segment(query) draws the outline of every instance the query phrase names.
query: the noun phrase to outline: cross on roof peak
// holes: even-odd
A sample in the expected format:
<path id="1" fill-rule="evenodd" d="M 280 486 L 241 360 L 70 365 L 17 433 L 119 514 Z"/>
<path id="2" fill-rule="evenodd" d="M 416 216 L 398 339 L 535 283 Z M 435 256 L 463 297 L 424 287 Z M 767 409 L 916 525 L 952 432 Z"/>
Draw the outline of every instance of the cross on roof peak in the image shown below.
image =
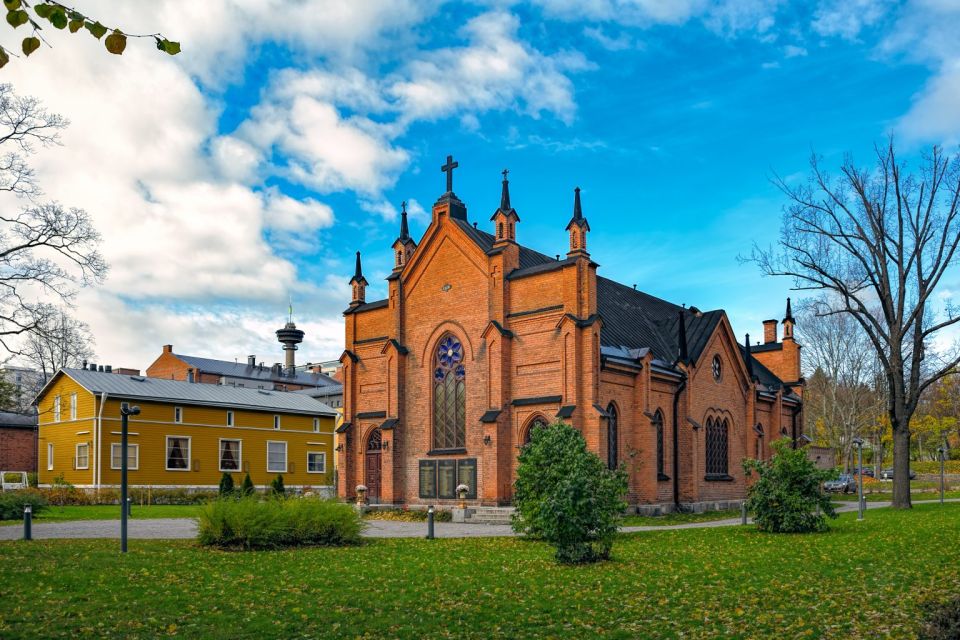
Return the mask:
<path id="1" fill-rule="evenodd" d="M 506 168 L 502 170 L 502 174 L 505 181 L 509 172 L 509 169 L 506 169 Z"/>
<path id="2" fill-rule="evenodd" d="M 448 193 L 452 193 L 453 176 L 452 175 L 453 170 L 459 166 L 458 162 L 454 161 L 452 155 L 448 155 L 445 164 L 441 167 L 441 171 L 446 173 L 446 190 Z"/>

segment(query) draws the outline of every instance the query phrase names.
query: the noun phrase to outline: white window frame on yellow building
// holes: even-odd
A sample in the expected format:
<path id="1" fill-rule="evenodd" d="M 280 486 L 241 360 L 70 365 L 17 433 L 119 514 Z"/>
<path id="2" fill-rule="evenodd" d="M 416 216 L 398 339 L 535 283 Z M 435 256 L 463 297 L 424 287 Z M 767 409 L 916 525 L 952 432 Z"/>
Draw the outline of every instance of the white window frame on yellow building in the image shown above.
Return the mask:
<path id="1" fill-rule="evenodd" d="M 183 409 L 179 406 L 174 406 L 174 423 L 179 424 L 183 424 Z"/>
<path id="2" fill-rule="evenodd" d="M 235 426 L 235 415 L 234 411 L 229 411 L 229 409 L 226 413 L 226 426 L 232 427 Z"/>
<path id="3" fill-rule="evenodd" d="M 234 473 L 241 472 L 243 467 L 242 458 L 243 443 L 241 438 L 218 438 L 218 470 L 221 472 Z M 238 443 L 237 456 L 237 469 L 226 469 L 222 467 L 223 455 L 223 443 L 226 441 L 234 442 Z"/>
<path id="4" fill-rule="evenodd" d="M 47 470 L 51 472 L 54 468 L 54 443 L 47 443 Z"/>
<path id="5" fill-rule="evenodd" d="M 266 440 L 266 469 L 267 473 L 287 473 L 289 466 L 289 447 L 287 441 Z M 282 470 L 270 469 L 270 450 L 271 444 L 282 444 L 284 448 L 284 462 Z"/>
<path id="6" fill-rule="evenodd" d="M 77 401 L 78 395 L 76 392 L 72 392 L 70 398 L 70 420 L 77 420 Z"/>
<path id="7" fill-rule="evenodd" d="M 76 470 L 88 470 L 90 461 L 90 446 L 88 442 L 84 442 L 75 444 L 75 452 L 74 465 Z M 80 460 L 80 451 L 82 446 L 85 450 L 85 462 L 81 467 Z"/>
<path id="8" fill-rule="evenodd" d="M 128 470 L 134 471 L 139 469 L 139 444 L 128 443 Z M 120 470 L 122 462 L 122 453 L 114 453 L 115 449 L 121 447 L 122 443 L 113 441 L 110 445 L 110 468 L 113 470 Z M 130 454 L 133 453 L 133 464 L 130 463 Z M 120 462 L 115 466 L 114 461 L 115 459 Z"/>
<path id="9" fill-rule="evenodd" d="M 54 422 L 61 422 L 61 396 L 57 394 L 54 398 L 53 411 L 53 416 Z"/>
<path id="10" fill-rule="evenodd" d="M 192 465 L 192 436 L 178 435 L 171 434 L 165 436 L 165 447 L 164 451 L 165 465 L 165 471 L 187 472 L 191 471 Z M 169 440 L 173 438 L 187 439 L 186 464 L 186 468 L 169 468 Z"/>
<path id="11" fill-rule="evenodd" d="M 320 474 L 326 474 L 326 452 L 320 451 L 307 451 L 307 467 L 306 469 L 307 473 Z M 310 465 L 310 461 L 311 457 L 316 455 L 320 455 L 323 462 L 321 471 L 311 470 Z"/>

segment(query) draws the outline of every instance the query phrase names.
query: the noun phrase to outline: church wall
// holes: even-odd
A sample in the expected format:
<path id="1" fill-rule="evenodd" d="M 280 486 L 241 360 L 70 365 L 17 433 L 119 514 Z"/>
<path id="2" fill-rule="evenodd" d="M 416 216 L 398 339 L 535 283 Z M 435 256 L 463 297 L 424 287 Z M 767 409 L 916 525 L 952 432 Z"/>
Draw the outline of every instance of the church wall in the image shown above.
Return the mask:
<path id="1" fill-rule="evenodd" d="M 657 480 L 655 498 L 652 502 L 663 503 L 672 503 L 674 475 L 673 466 L 673 398 L 676 388 L 675 382 L 651 376 L 648 412 L 654 414 L 658 409 L 662 412 L 664 419 L 664 473 L 670 480 Z M 650 465 L 643 473 L 649 478 L 656 478 L 656 444 L 654 438 L 651 451 L 652 455 Z M 681 422 L 679 426 L 680 431 L 690 426 Z M 651 424 L 650 430 L 655 439 L 655 431 Z"/>
<path id="2" fill-rule="evenodd" d="M 745 495 L 745 478 L 741 463 L 746 453 L 747 431 L 753 425 L 747 425 L 745 379 L 741 364 L 742 360 L 722 322 L 701 355 L 697 367 L 693 369 L 688 385 L 690 397 L 690 417 L 700 425 L 692 439 L 697 451 L 693 472 L 694 492 L 693 501 L 729 500 L 740 499 Z M 706 480 L 706 424 L 709 417 L 727 418 L 729 422 L 728 441 L 728 473 L 732 480 Z M 712 374 L 712 362 L 714 355 L 719 355 L 722 363 L 722 374 L 719 382 L 715 381 Z"/>
<path id="3" fill-rule="evenodd" d="M 516 279 L 509 281 L 509 307 L 511 313 L 519 313 L 563 304 L 563 283 L 561 270 L 554 271 Z"/>
<path id="4" fill-rule="evenodd" d="M 383 337 L 391 337 L 394 333 L 393 328 L 394 324 L 390 308 L 384 307 L 382 308 L 365 311 L 356 315 L 356 320 L 354 340 L 358 342 L 371 339 Z"/>
<path id="5" fill-rule="evenodd" d="M 757 441 L 759 440 L 760 459 L 765 459 L 769 458 L 771 453 L 770 444 L 776 437 L 779 437 L 778 431 L 774 431 L 774 403 L 759 398 L 756 404 L 756 411 L 755 424 L 760 424 L 763 428 L 763 437 L 757 438 L 754 432 L 752 439 L 753 444 L 748 447 L 748 456 L 752 458 L 757 458 Z"/>

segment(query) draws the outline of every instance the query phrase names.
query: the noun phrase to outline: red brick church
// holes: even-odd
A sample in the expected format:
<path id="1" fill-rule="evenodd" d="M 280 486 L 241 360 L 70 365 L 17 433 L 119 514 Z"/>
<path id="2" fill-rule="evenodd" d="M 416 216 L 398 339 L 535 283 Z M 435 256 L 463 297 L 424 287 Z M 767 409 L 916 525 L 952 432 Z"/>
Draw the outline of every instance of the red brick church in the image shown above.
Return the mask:
<path id="1" fill-rule="evenodd" d="M 366 485 L 371 502 L 416 505 L 453 503 L 457 484 L 468 485 L 470 503 L 484 505 L 510 504 L 519 451 L 535 426 L 561 419 L 582 430 L 589 447 L 611 466 L 623 464 L 629 473 L 629 502 L 664 508 L 710 508 L 745 496 L 744 457 L 769 457 L 771 439 L 787 437 L 797 441 L 802 422 L 800 348 L 793 339 L 794 324 L 788 299 L 780 342 L 775 319 L 764 322 L 764 345 L 740 346 L 724 311 L 681 307 L 598 275 L 588 248 L 589 225 L 576 188 L 565 258 L 554 258 L 522 246 L 520 217 L 511 204 L 505 171 L 499 208 L 490 216 L 492 235 L 469 221 L 466 207 L 452 191 L 452 170 L 458 165 L 447 158 L 447 190 L 432 207 L 432 220 L 418 244 L 409 234 L 405 210 L 393 249 L 395 260 L 387 300 L 367 301 L 359 251 L 352 286 L 352 301 L 344 313 L 346 350 L 342 356 L 345 411 L 338 450 L 338 495 L 351 499 L 358 484 Z"/>

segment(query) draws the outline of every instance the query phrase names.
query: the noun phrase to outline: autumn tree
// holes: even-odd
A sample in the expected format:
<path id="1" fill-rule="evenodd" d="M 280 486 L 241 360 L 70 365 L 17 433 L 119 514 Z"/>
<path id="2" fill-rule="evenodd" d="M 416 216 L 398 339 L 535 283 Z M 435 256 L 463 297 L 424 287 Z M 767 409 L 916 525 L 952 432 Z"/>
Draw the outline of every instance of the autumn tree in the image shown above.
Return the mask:
<path id="1" fill-rule="evenodd" d="M 69 124 L 60 115 L 48 112 L 35 98 L 17 96 L 9 84 L 0 84 L 0 191 L 16 197 L 5 199 L 0 206 L 0 345 L 11 353 L 20 353 L 24 336 L 57 326 L 59 310 L 50 300 L 62 305 L 71 305 L 78 287 L 100 282 L 107 272 L 107 266 L 99 251 L 100 236 L 87 213 L 81 209 L 65 207 L 57 202 L 40 200 L 42 193 L 27 159 L 40 147 L 58 143 L 58 133 Z"/>
<path id="2" fill-rule="evenodd" d="M 797 185 L 780 177 L 775 180 L 788 199 L 778 246 L 767 249 L 755 247 L 752 258 L 766 274 L 792 278 L 796 288 L 830 294 L 820 315 L 846 315 L 853 319 L 868 337 L 881 368 L 886 394 L 886 412 L 893 434 L 894 476 L 893 507 L 911 507 L 909 478 L 910 424 L 924 390 L 960 365 L 960 349 L 940 350 L 934 345 L 960 318 L 939 307 L 936 295 L 946 274 L 956 263 L 960 232 L 960 157 L 947 155 L 939 146 L 924 154 L 917 170 L 911 174 L 897 156 L 892 139 L 885 147 L 877 147 L 875 167 L 858 167 L 849 156 L 843 161 L 838 176 L 831 176 L 822 166 L 821 159 L 813 155 L 809 179 Z"/>
<path id="3" fill-rule="evenodd" d="M 128 34 L 118 27 L 108 27 L 95 18 L 88 16 L 74 8 L 53 0 L 49 0 L 32 4 L 26 0 L 3 0 L 6 11 L 6 23 L 14 30 L 24 27 L 23 31 L 24 35 L 20 44 L 20 51 L 25 57 L 29 56 L 40 48 L 42 43 L 49 44 L 43 34 L 43 29 L 50 27 L 59 30 L 67 29 L 70 33 L 85 32 L 98 40 L 102 39 L 105 49 L 112 54 L 121 55 L 125 50 L 128 38 L 142 38 L 154 40 L 158 50 L 173 55 L 180 53 L 180 43 L 169 40 L 159 33 L 143 34 Z M 17 57 L 17 53 L 0 46 L 0 69 L 8 63 L 11 55 Z"/>
<path id="4" fill-rule="evenodd" d="M 807 376 L 804 395 L 805 417 L 815 428 L 807 430 L 825 445 L 837 451 L 845 467 L 849 469 L 852 458 L 855 437 L 864 437 L 866 430 L 883 410 L 883 395 L 879 388 L 881 382 L 875 353 L 866 335 L 851 316 L 844 314 L 819 313 L 820 308 L 828 310 L 832 307 L 827 297 L 808 301 L 799 306 L 797 329 L 798 335 L 804 347 L 804 364 Z"/>

